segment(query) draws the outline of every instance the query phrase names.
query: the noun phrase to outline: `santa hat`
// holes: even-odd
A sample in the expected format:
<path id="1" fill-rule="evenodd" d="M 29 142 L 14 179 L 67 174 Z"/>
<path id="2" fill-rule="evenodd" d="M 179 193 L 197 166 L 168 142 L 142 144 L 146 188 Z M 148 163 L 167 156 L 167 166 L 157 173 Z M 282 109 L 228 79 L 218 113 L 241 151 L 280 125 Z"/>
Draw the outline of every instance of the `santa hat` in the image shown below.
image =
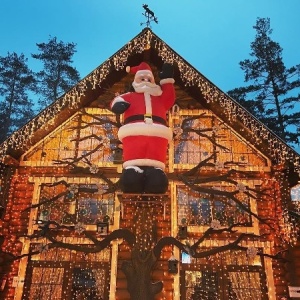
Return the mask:
<path id="1" fill-rule="evenodd" d="M 152 71 L 150 67 L 147 63 L 143 62 L 136 66 L 132 67 L 128 66 L 127 65 L 126 70 L 128 73 L 137 74 L 134 76 L 140 75 L 138 76 L 145 74 L 150 75 L 153 80 L 154 80 L 154 77 Z"/>

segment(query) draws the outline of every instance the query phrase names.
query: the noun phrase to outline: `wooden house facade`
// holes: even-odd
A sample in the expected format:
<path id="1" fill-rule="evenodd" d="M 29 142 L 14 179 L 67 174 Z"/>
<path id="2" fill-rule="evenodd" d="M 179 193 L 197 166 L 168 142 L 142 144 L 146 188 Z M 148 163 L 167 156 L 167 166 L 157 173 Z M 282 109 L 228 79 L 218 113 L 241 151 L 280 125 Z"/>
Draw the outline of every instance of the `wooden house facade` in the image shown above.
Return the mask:
<path id="1" fill-rule="evenodd" d="M 298 235 L 297 186 L 300 156 L 238 104 L 195 69 L 148 28 L 146 28 L 70 90 L 5 141 L 1 146 L 1 172 L 0 177 L 1 213 L 0 228 L 1 242 L 0 299 L 12 300 L 63 299 L 149 299 L 268 300 L 293 299 L 288 291 L 300 285 L 300 256 Z M 168 125 L 173 131 L 173 138 L 169 145 L 166 171 L 169 181 L 168 191 L 164 194 L 125 194 L 120 191 L 118 183 L 122 169 L 122 146 L 116 134 L 123 120 L 110 111 L 109 104 L 114 97 L 129 90 L 133 77 L 125 72 L 126 65 L 136 65 L 143 61 L 147 62 L 156 75 L 166 61 L 175 67 L 176 103 L 167 115 Z M 294 199 L 291 201 L 291 189 L 295 185 Z"/>

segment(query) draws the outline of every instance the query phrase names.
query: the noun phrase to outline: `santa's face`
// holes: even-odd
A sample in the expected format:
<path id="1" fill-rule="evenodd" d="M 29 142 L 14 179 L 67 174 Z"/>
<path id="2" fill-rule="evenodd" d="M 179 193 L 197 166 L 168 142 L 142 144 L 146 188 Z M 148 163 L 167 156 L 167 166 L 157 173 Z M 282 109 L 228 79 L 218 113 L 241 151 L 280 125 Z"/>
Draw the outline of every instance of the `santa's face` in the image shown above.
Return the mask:
<path id="1" fill-rule="evenodd" d="M 152 95 L 159 95 L 161 94 L 161 90 L 160 86 L 155 84 L 153 76 L 147 73 L 143 74 L 144 73 L 139 73 L 141 74 L 136 74 L 136 75 L 132 84 L 132 85 L 137 93 L 144 93 L 146 92 Z"/>
<path id="2" fill-rule="evenodd" d="M 155 84 L 154 79 L 151 73 L 147 72 L 141 72 L 141 71 L 137 73 L 134 80 L 137 84 L 144 83 L 150 83 Z"/>

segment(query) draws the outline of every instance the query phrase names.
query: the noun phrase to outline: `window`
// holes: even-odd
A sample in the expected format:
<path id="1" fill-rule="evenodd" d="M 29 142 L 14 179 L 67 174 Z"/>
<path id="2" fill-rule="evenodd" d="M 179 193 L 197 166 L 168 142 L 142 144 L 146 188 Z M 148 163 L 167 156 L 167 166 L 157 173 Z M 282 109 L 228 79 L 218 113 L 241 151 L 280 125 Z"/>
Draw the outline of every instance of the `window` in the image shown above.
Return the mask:
<path id="1" fill-rule="evenodd" d="M 190 264 L 182 264 L 180 276 L 181 290 L 181 300 L 241 300 L 268 300 L 267 292 L 266 278 L 262 262 L 258 256 L 255 262 L 250 262 L 245 252 L 241 251 L 228 251 L 211 257 L 196 259 L 192 258 Z"/>
<path id="2" fill-rule="evenodd" d="M 245 272 L 241 271 L 235 272 L 227 272 L 223 270 L 218 271 L 191 271 L 187 270 L 180 273 L 185 277 L 181 280 L 185 282 L 182 286 L 181 297 L 182 300 L 225 300 L 260 300 L 267 299 L 264 291 L 266 287 L 262 288 L 261 283 L 262 277 L 259 271 L 255 272 L 251 271 Z"/>
<path id="3" fill-rule="evenodd" d="M 113 224 L 114 208 L 114 194 L 104 194 L 106 186 L 102 184 L 83 184 L 75 185 L 77 184 L 68 185 L 64 182 L 60 183 L 46 184 L 41 185 L 40 199 L 39 203 L 44 203 L 39 207 L 38 218 L 41 220 L 45 221 L 49 220 L 56 221 L 62 224 L 72 224 L 80 222 L 89 225 L 96 224 L 97 221 L 109 220 L 111 224 Z"/>
<path id="4" fill-rule="evenodd" d="M 26 275 L 22 300 L 53 300 L 70 299 L 74 300 L 81 299 L 93 299 L 108 300 L 109 282 L 109 271 L 110 249 L 106 249 L 100 252 L 86 255 L 82 253 L 58 248 L 53 248 L 32 257 L 28 265 Z M 39 244 L 32 244 L 31 248 L 39 247 Z"/>
<path id="5" fill-rule="evenodd" d="M 105 277 L 106 273 L 105 269 L 101 269 L 92 268 L 84 269 L 77 267 L 73 269 L 72 294 L 72 299 L 103 299 L 104 292 L 105 288 Z"/>
<path id="6" fill-rule="evenodd" d="M 235 223 L 243 223 L 247 226 L 251 226 L 251 217 L 246 213 L 232 200 L 220 195 L 196 192 L 184 187 L 177 186 L 178 219 L 178 224 L 183 225 L 185 224 L 189 226 L 210 226 L 212 220 L 218 220 L 222 226 L 229 226 Z M 249 197 L 240 192 L 241 195 L 236 196 L 245 206 L 249 208 L 250 202 Z M 218 189 L 228 191 L 233 188 L 229 186 L 216 187 L 218 186 L 210 187 L 208 186 L 205 188 Z"/>
<path id="7" fill-rule="evenodd" d="M 229 284 L 230 291 L 232 296 L 235 296 L 231 299 L 249 299 L 258 300 L 263 299 L 261 295 L 260 275 L 259 272 L 245 272 L 239 271 L 241 272 L 228 272 L 229 280 Z"/>
<path id="8" fill-rule="evenodd" d="M 206 300 L 204 299 L 211 300 L 219 300 L 218 278 L 216 272 L 204 271 L 185 271 L 184 277 L 185 285 L 185 292 L 184 299 L 197 299 Z"/>
<path id="9" fill-rule="evenodd" d="M 43 300 L 52 299 L 62 299 L 62 287 L 64 272 L 64 268 L 39 267 L 35 267 L 32 275 L 32 279 L 29 294 L 29 299 L 39 299 Z"/>

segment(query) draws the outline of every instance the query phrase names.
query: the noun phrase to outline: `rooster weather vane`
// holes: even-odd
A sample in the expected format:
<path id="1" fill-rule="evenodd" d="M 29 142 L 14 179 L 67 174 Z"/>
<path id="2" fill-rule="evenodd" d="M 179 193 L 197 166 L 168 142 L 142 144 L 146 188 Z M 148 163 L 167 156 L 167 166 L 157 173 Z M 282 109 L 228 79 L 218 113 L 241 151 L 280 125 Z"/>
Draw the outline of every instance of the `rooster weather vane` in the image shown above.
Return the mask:
<path id="1" fill-rule="evenodd" d="M 141 26 L 145 24 L 147 27 L 151 27 L 150 25 L 153 21 L 158 24 L 158 20 L 153 11 L 150 10 L 147 4 L 143 4 L 143 7 L 145 11 L 146 12 L 142 13 L 146 18 L 146 22 L 140 24 Z"/>

